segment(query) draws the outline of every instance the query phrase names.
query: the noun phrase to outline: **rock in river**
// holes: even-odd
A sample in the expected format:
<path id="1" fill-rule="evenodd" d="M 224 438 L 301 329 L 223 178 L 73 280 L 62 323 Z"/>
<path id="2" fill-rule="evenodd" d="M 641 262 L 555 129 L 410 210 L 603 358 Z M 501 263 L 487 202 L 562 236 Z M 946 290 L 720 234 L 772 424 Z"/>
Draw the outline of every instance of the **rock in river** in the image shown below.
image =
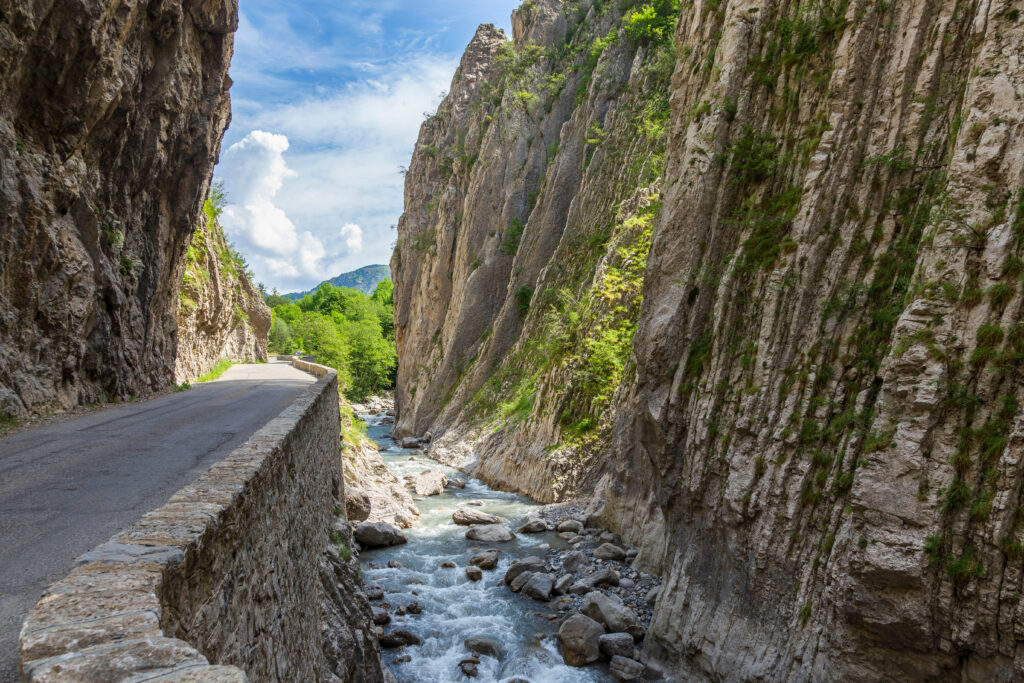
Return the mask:
<path id="1" fill-rule="evenodd" d="M 498 550 L 488 550 L 473 556 L 470 560 L 470 564 L 485 570 L 494 569 L 498 562 Z"/>
<path id="2" fill-rule="evenodd" d="M 464 644 L 467 649 L 476 654 L 494 657 L 500 660 L 503 656 L 503 650 L 497 641 L 491 638 L 480 636 L 472 636 L 464 639 Z"/>
<path id="3" fill-rule="evenodd" d="M 547 524 L 542 519 L 536 518 L 527 520 L 525 524 L 518 529 L 518 532 L 531 534 L 534 533 L 541 533 L 548 530 Z"/>
<path id="4" fill-rule="evenodd" d="M 417 636 L 408 631 L 403 629 L 399 629 L 383 635 L 379 640 L 381 647 L 388 648 L 396 648 L 408 645 L 418 645 L 421 641 Z"/>
<path id="5" fill-rule="evenodd" d="M 544 561 L 539 557 L 531 556 L 513 562 L 507 571 L 504 577 L 504 583 L 510 587 L 514 580 L 521 574 L 528 571 L 535 572 L 545 571 Z"/>
<path id="6" fill-rule="evenodd" d="M 466 577 L 471 581 L 478 581 L 482 579 L 482 571 L 477 567 L 470 566 L 465 569 Z"/>
<path id="7" fill-rule="evenodd" d="M 507 542 L 511 541 L 515 538 L 515 534 L 507 528 L 499 524 L 490 524 L 484 525 L 474 526 L 467 530 L 465 535 L 467 539 L 485 542 Z"/>
<path id="8" fill-rule="evenodd" d="M 428 496 L 439 495 L 443 493 L 447 479 L 443 472 L 439 470 L 427 470 L 416 475 L 413 481 L 413 487 L 417 495 Z"/>
<path id="9" fill-rule="evenodd" d="M 467 508 L 459 508 L 453 513 L 452 518 L 455 524 L 468 526 L 472 525 L 489 524 L 499 524 L 502 520 L 498 517 L 477 509 Z"/>
<path id="10" fill-rule="evenodd" d="M 575 614 L 563 622 L 558 631 L 558 638 L 565 663 L 577 667 L 582 667 L 596 661 L 600 658 L 599 637 L 604 634 L 604 628 L 594 620 L 582 614 Z"/>
<path id="11" fill-rule="evenodd" d="M 364 522 L 357 526 L 354 533 L 356 539 L 362 546 L 370 548 L 377 547 L 384 547 L 405 544 L 407 540 L 403 533 L 396 528 L 384 522 Z"/>
<path id="12" fill-rule="evenodd" d="M 521 593 L 539 601 L 546 601 L 550 600 L 554 584 L 554 577 L 547 573 L 538 572 L 533 574 L 522 588 Z"/>

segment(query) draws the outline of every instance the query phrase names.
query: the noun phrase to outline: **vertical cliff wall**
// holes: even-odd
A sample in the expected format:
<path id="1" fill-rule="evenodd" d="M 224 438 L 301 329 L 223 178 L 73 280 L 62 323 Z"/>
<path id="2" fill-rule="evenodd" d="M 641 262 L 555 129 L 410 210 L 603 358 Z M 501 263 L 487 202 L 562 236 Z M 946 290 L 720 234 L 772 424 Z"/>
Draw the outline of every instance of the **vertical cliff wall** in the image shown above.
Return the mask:
<path id="1" fill-rule="evenodd" d="M 175 363 L 175 382 L 185 382 L 197 378 L 209 371 L 222 358 L 243 362 L 267 361 L 267 345 L 271 319 L 271 313 L 261 294 L 251 282 L 244 260 L 231 248 L 217 219 L 217 211 L 213 203 L 207 201 L 201 218 L 188 246 L 183 279 L 178 297 L 177 352 Z"/>
<path id="2" fill-rule="evenodd" d="M 637 564 L 663 571 L 665 582 L 644 648 L 682 678 L 1010 680 L 1024 676 L 1024 530 L 1021 523 L 1022 306 L 1024 18 L 1014 3 L 998 0 L 752 2 L 740 0 L 682 2 L 671 49 L 628 38 L 630 5 L 529 2 L 517 13 L 515 55 L 540 54 L 523 79 L 497 95 L 479 85 L 507 73 L 501 46 L 477 38 L 436 120 L 426 123 L 411 170 L 394 269 L 400 358 L 399 427 L 403 433 L 433 433 L 434 453 L 507 487 L 548 500 L 594 492 L 592 512 L 642 549 Z M 650 69 L 667 48 L 672 50 L 663 169 L 613 182 L 659 150 L 639 147 L 661 123 Z M 585 86 L 567 115 L 545 104 L 531 117 L 514 113 L 557 74 Z M 443 161 L 452 153 L 476 155 L 470 169 L 445 182 Z M 540 142 L 558 145 L 540 166 L 515 154 Z M 519 173 L 494 174 L 504 163 L 486 152 L 494 138 Z M 640 118 L 619 116 L 635 96 L 644 102 Z M 513 217 L 523 224 L 520 241 L 508 242 Z M 473 115 L 487 125 L 478 153 Z M 559 136 L 543 137 L 550 116 Z"/>
<path id="3" fill-rule="evenodd" d="M 146 393 L 168 386 L 173 378 L 176 299 L 186 247 L 196 222 L 230 112 L 227 75 L 237 17 L 235 0 L 195 0 L 147 3 L 50 0 L 30 3 L 4 0 L 0 5 L 0 290 L 0 410 L 15 415 Z"/>

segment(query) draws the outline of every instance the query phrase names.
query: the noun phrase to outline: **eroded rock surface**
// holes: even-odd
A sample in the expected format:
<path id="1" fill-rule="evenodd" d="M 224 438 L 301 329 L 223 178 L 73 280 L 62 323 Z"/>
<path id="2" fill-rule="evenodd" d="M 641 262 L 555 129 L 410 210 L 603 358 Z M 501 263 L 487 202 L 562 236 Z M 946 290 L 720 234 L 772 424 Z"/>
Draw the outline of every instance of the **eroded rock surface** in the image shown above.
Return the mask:
<path id="1" fill-rule="evenodd" d="M 87 403 L 142 395 L 171 386 L 174 374 L 177 299 L 187 245 L 197 222 L 230 113 L 228 69 L 238 15 L 235 0 L 137 5 L 86 0 L 78 3 L 4 3 L 0 16 L 0 207 L 0 410 L 13 415 L 66 409 Z"/>
<path id="2" fill-rule="evenodd" d="M 400 366 L 396 434 L 432 434 L 431 455 L 496 485 L 550 502 L 583 495 L 592 500 L 586 526 L 603 526 L 637 549 L 634 565 L 664 576 L 643 651 L 673 671 L 716 678 L 1007 680 L 1024 676 L 1024 572 L 1021 451 L 1022 265 L 1024 149 L 1024 21 L 1012 2 L 685 2 L 674 32 L 677 50 L 631 37 L 616 3 L 533 1 L 516 15 L 514 51 L 492 27 L 480 28 L 437 115 L 425 123 L 409 172 L 393 267 Z"/>

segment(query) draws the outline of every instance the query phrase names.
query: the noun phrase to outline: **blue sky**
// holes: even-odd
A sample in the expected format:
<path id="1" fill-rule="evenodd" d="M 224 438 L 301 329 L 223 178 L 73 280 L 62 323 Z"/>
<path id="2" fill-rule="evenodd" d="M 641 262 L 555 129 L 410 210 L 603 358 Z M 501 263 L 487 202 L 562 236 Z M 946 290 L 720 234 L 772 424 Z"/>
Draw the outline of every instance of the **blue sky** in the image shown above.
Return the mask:
<path id="1" fill-rule="evenodd" d="M 464 49 L 480 23 L 493 23 L 509 32 L 509 17 L 519 0 L 443 0 L 430 2 L 399 0 L 331 2 L 324 0 L 240 0 L 240 22 L 231 69 L 233 114 L 214 179 L 224 182 L 229 202 L 222 219 L 229 236 L 250 263 L 258 281 L 283 292 L 307 289 L 323 280 L 371 263 L 387 263 L 396 234 L 392 228 L 402 211 L 403 180 L 398 167 L 407 166 L 425 113 L 433 111 L 450 82 Z"/>

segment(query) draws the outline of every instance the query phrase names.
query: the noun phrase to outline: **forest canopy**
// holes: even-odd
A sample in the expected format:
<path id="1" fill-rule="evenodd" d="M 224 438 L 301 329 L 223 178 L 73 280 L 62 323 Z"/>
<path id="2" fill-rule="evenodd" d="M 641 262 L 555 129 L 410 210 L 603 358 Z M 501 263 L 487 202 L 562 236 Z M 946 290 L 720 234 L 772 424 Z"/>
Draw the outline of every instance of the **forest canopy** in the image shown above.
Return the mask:
<path id="1" fill-rule="evenodd" d="M 316 362 L 337 369 L 340 389 L 349 400 L 361 401 L 373 394 L 394 388 L 397 364 L 393 319 L 392 280 L 386 279 L 379 283 L 371 296 L 357 290 L 324 284 L 314 292 L 293 303 L 279 296 L 269 295 L 265 298 L 273 313 L 268 349 L 273 353 L 292 353 L 316 356 Z"/>

